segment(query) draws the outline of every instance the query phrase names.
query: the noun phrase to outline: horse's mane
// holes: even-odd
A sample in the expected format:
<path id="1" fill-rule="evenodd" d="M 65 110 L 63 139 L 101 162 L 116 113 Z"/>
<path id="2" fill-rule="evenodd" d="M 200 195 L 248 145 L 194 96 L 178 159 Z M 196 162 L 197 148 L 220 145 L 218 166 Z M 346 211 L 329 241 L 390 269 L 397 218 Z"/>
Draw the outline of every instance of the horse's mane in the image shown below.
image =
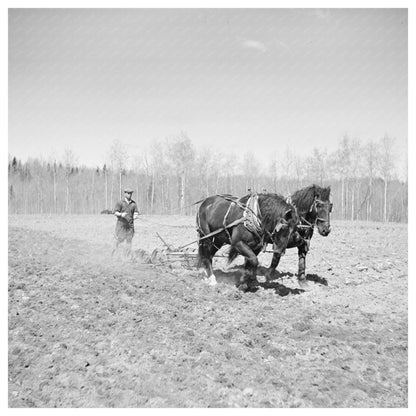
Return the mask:
<path id="1" fill-rule="evenodd" d="M 297 208 L 301 212 L 308 211 L 312 205 L 316 197 L 324 202 L 329 201 L 330 193 L 330 187 L 324 188 L 314 184 L 307 187 L 301 189 L 295 192 L 291 197 L 292 202 Z"/>
<path id="2" fill-rule="evenodd" d="M 274 229 L 278 221 L 285 213 L 291 206 L 287 203 L 285 199 L 282 195 L 270 193 L 262 193 L 258 195 L 258 200 L 261 213 L 261 218 L 262 230 L 270 232 Z M 250 196 L 251 195 L 244 195 L 240 200 L 241 203 L 246 204 Z"/>

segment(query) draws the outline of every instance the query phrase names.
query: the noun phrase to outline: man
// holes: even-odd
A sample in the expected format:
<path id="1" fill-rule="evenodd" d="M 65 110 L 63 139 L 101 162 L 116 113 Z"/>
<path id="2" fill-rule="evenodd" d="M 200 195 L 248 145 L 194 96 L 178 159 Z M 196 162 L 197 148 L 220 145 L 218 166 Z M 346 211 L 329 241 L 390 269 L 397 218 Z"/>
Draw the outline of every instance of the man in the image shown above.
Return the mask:
<path id="1" fill-rule="evenodd" d="M 136 203 L 132 199 L 133 190 L 127 187 L 124 191 L 124 200 L 119 201 L 114 208 L 114 214 L 117 218 L 115 233 L 116 242 L 112 253 L 113 255 L 121 243 L 126 240 L 126 248 L 125 252 L 126 256 L 131 256 L 132 252 L 132 241 L 134 234 L 134 220 L 138 217 L 139 213 Z"/>

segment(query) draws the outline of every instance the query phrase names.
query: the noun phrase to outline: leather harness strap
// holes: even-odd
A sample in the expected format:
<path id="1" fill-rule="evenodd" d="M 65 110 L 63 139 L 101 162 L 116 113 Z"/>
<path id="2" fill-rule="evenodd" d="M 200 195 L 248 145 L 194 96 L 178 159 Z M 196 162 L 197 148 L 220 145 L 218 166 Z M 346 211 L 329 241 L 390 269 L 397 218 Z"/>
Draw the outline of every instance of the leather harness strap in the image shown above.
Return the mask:
<path id="1" fill-rule="evenodd" d="M 231 245 L 231 235 L 226 224 L 226 221 L 232 206 L 234 205 L 234 201 L 232 201 L 229 206 L 223 220 L 223 225 L 224 229 L 226 232 L 229 238 L 230 243 Z"/>

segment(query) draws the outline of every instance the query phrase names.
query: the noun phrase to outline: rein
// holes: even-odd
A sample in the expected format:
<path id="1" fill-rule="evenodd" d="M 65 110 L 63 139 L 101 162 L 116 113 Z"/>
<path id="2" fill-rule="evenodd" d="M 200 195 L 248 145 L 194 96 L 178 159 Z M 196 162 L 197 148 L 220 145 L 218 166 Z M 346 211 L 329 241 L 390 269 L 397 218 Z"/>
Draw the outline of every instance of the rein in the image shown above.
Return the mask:
<path id="1" fill-rule="evenodd" d="M 305 223 L 307 224 L 301 224 L 297 226 L 298 228 L 309 229 L 313 229 L 315 225 L 316 225 L 318 221 L 324 222 L 327 221 L 327 220 L 318 216 L 317 215 L 313 223 L 307 221 L 305 217 L 304 216 L 300 216 L 300 220 Z M 315 211 L 316 216 L 317 214 L 317 204 L 323 204 L 321 205 L 331 206 L 332 204 L 328 201 L 323 201 L 315 197 L 313 203 L 312 203 L 308 212 L 312 212 Z M 295 208 L 297 212 L 298 210 L 296 206 L 293 202 L 291 196 L 287 196 L 286 202 L 292 204 Z"/>

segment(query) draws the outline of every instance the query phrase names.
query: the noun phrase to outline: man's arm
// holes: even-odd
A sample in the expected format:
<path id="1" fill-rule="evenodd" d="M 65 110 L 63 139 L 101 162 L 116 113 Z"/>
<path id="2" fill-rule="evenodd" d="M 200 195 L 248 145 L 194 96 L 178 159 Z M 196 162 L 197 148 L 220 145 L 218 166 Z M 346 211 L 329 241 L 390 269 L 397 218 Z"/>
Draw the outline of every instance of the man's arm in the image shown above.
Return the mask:
<path id="1" fill-rule="evenodd" d="M 125 218 L 127 214 L 121 212 L 122 208 L 120 203 L 117 203 L 114 210 L 114 214 L 116 217 L 120 217 Z"/>
<path id="2" fill-rule="evenodd" d="M 136 203 L 134 206 L 133 218 L 134 220 L 137 219 L 140 214 Z"/>
<path id="3" fill-rule="evenodd" d="M 115 210 L 114 215 L 118 217 L 125 218 L 127 215 L 128 214 L 124 212 L 122 213 L 118 211 L 116 211 Z"/>

